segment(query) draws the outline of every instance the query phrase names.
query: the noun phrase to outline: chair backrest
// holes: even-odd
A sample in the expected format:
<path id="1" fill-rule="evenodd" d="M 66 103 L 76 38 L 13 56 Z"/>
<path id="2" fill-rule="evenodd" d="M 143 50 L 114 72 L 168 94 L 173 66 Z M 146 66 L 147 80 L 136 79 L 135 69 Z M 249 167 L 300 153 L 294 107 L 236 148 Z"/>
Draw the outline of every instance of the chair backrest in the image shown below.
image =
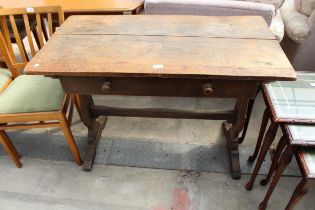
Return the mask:
<path id="1" fill-rule="evenodd" d="M 54 32 L 55 28 L 61 25 L 64 21 L 64 16 L 62 8 L 59 6 L 50 6 L 48 7 L 17 8 L 9 9 L 0 9 L 0 28 L 1 32 L 0 43 L 0 53 L 3 57 L 8 67 L 11 71 L 14 77 L 18 76 L 20 74 L 20 70 L 24 68 L 28 61 L 29 56 L 26 51 L 23 40 L 21 40 L 21 29 L 19 30 L 16 23 L 16 19 L 22 20 L 24 24 L 24 30 L 26 34 L 27 39 L 30 51 L 32 58 L 36 53 L 36 49 L 32 35 L 32 31 L 30 25 L 31 21 L 36 21 L 36 34 L 33 34 L 35 39 L 36 37 L 39 42 L 37 48 L 40 49 L 44 46 L 45 43 L 43 33 L 47 32 L 46 25 L 43 19 L 47 20 L 48 25 L 49 37 L 51 37 Z M 18 52 L 13 50 L 10 34 L 10 32 L 13 32 L 14 38 L 18 48 Z M 18 56 L 20 56 L 20 61 L 18 61 Z M 56 17 L 57 21 L 54 21 Z"/>

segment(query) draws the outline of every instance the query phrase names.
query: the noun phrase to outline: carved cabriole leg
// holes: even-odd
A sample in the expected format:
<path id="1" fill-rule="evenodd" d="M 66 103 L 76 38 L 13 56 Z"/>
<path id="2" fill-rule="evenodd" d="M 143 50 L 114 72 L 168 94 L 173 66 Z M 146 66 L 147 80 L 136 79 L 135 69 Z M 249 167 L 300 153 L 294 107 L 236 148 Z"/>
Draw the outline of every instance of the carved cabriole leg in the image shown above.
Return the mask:
<path id="1" fill-rule="evenodd" d="M 273 174 L 276 169 L 277 165 L 278 167 L 279 160 L 284 149 L 285 149 L 286 143 L 286 139 L 283 135 L 280 140 L 277 146 L 274 158 L 273 158 L 271 166 L 267 175 L 265 179 L 261 180 L 260 184 L 263 185 L 267 185 L 269 182 Z"/>
<path id="2" fill-rule="evenodd" d="M 247 190 L 251 190 L 252 188 L 259 171 L 260 168 L 269 149 L 271 144 L 273 141 L 275 137 L 279 124 L 272 122 L 269 128 L 263 141 L 262 147 L 259 154 L 258 159 L 255 166 L 253 173 L 250 180 L 246 185 L 245 187 Z"/>
<path id="3" fill-rule="evenodd" d="M 239 142 L 239 134 L 242 130 L 244 126 L 245 120 L 246 111 L 248 106 L 249 99 L 245 98 L 240 98 L 236 100 L 235 108 L 234 109 L 236 113 L 236 118 L 234 122 L 230 123 L 229 123 L 225 121 L 223 125 L 227 141 L 229 155 L 230 161 L 231 172 L 232 178 L 236 179 L 240 179 L 241 177 L 240 165 L 239 156 L 239 152 L 238 148 Z"/>
<path id="4" fill-rule="evenodd" d="M 285 209 L 286 210 L 293 210 L 297 203 L 301 200 L 304 195 L 308 193 L 309 187 L 310 189 L 311 184 L 315 184 L 310 182 L 313 182 L 305 176 L 297 186 Z"/>
<path id="5" fill-rule="evenodd" d="M 80 95 L 79 97 L 81 114 L 83 123 L 88 127 L 88 146 L 86 154 L 84 158 L 84 162 L 83 169 L 85 171 L 90 171 L 92 168 L 96 154 L 96 151 L 97 147 L 101 134 L 106 122 L 106 118 L 102 118 L 99 123 L 96 119 L 91 117 L 90 107 L 94 104 L 92 96 L 88 95 Z"/>
<path id="6" fill-rule="evenodd" d="M 288 145 L 282 155 L 280 159 L 279 164 L 275 172 L 275 174 L 269 187 L 265 196 L 264 200 L 260 203 L 259 208 L 260 210 L 264 210 L 267 208 L 268 202 L 279 180 L 283 172 L 287 166 L 290 162 L 293 156 L 295 148 L 294 148 L 289 145 Z"/>
<path id="7" fill-rule="evenodd" d="M 261 146 L 262 141 L 264 137 L 265 131 L 268 123 L 269 117 L 269 112 L 267 108 L 266 108 L 264 112 L 263 117 L 259 134 L 255 149 L 254 154 L 253 152 L 253 156 L 252 154 L 248 159 L 249 162 L 254 162 L 257 157 L 259 151 Z"/>

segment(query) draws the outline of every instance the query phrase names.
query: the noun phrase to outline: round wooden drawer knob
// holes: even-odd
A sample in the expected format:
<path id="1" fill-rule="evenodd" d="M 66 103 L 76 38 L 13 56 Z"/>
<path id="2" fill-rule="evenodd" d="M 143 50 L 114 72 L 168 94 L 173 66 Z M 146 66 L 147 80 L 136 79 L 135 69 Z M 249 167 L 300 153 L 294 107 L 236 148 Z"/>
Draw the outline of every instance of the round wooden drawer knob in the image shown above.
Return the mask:
<path id="1" fill-rule="evenodd" d="M 209 84 L 205 84 L 203 87 L 203 91 L 205 96 L 211 96 L 209 95 L 213 94 L 213 90 L 212 85 L 208 83 Z"/>
<path id="2" fill-rule="evenodd" d="M 109 82 L 104 82 L 101 87 L 101 92 L 104 93 L 109 93 L 111 89 L 111 83 Z"/>

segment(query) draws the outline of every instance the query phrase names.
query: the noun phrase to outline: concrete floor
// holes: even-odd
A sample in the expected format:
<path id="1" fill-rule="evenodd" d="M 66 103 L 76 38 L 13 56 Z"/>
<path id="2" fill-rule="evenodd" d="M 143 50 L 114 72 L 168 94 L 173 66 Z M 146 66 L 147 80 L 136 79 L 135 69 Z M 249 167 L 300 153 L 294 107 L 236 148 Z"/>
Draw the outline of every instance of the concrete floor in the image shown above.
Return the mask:
<path id="1" fill-rule="evenodd" d="M 178 152 L 180 158 L 172 165 L 171 170 L 165 170 L 159 166 L 151 165 L 154 160 L 159 163 L 160 159 L 151 159 L 144 151 L 133 154 L 123 153 L 124 159 L 132 159 L 137 155 L 137 161 L 142 161 L 141 156 L 150 160 L 141 167 L 127 167 L 136 165 L 131 161 L 113 165 L 101 161 L 105 156 L 99 151 L 96 164 L 90 173 L 85 172 L 72 161 L 62 158 L 68 154 L 58 153 L 61 147 L 68 152 L 66 145 L 54 147 L 53 143 L 64 142 L 61 132 L 55 129 L 43 129 L 14 132 L 9 133 L 22 156 L 23 169 L 16 169 L 9 158 L 0 150 L 0 205 L 0 210 L 23 209 L 97 209 L 120 210 L 213 210 L 255 209 L 263 198 L 267 188 L 259 185 L 258 181 L 262 178 L 269 166 L 269 161 L 265 162 L 265 167 L 261 172 L 253 191 L 249 192 L 244 189 L 244 185 L 248 181 L 252 167 L 246 163 L 246 159 L 253 150 L 258 133 L 264 104 L 260 95 L 256 101 L 247 137 L 241 147 L 241 154 L 243 175 L 241 180 L 234 180 L 230 178 L 228 166 L 219 161 L 213 162 L 215 166 L 207 168 L 208 172 L 200 172 L 190 169 L 193 165 L 186 164 L 186 170 L 180 170 L 183 164 L 190 161 L 186 156 L 180 156 L 196 146 L 203 146 L 209 149 L 220 146 L 224 149 L 225 141 L 220 127 L 222 122 L 199 120 L 149 119 L 137 118 L 110 118 L 104 130 L 100 144 L 106 147 L 108 141 L 123 141 L 127 146 L 135 142 L 152 143 L 154 149 L 161 149 L 160 144 L 167 145 L 161 148 Z M 95 97 L 95 101 L 100 104 L 135 107 L 150 107 L 155 106 L 199 110 L 210 108 L 226 108 L 233 107 L 233 100 L 203 100 L 191 98 L 158 98 L 142 97 L 125 99 L 121 97 Z M 271 199 L 268 209 L 279 210 L 284 208 L 300 178 L 298 170 L 293 161 L 286 175 L 282 178 Z M 83 155 L 86 146 L 85 141 L 87 131 L 75 115 L 75 122 L 72 129 Z M 304 199 L 295 209 L 315 209 L 314 189 Z M 220 151 L 215 158 L 220 160 L 226 158 L 226 151 Z M 56 137 L 54 142 L 49 141 L 49 148 L 45 148 L 45 142 L 52 136 Z M 36 143 L 28 137 L 33 135 L 40 138 L 40 143 Z M 44 154 L 38 155 L 39 150 L 45 151 Z M 25 143 L 24 135 L 29 141 Z M 202 164 L 209 164 L 206 160 Z"/>

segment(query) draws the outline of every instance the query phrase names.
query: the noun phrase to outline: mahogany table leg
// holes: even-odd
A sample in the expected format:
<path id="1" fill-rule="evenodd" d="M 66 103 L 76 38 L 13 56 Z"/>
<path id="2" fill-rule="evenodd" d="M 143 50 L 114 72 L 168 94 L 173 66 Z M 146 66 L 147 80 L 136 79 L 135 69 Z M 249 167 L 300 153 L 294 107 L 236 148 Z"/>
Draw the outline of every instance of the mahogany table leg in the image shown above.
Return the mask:
<path id="1" fill-rule="evenodd" d="M 285 209 L 286 210 L 293 210 L 293 209 L 296 205 L 308 191 L 310 187 L 311 183 L 309 179 L 306 177 L 305 176 L 297 186 L 292 196 Z"/>
<path id="2" fill-rule="evenodd" d="M 267 185 L 269 182 L 272 176 L 278 165 L 279 161 L 280 158 L 282 153 L 285 148 L 286 144 L 286 138 L 283 136 L 280 140 L 277 146 L 274 158 L 273 158 L 271 166 L 265 179 L 261 180 L 260 184 L 263 185 Z"/>
<path id="3" fill-rule="evenodd" d="M 269 112 L 267 108 L 266 108 L 264 112 L 263 117 L 259 134 L 258 138 L 253 155 L 249 156 L 248 161 L 249 162 L 254 162 L 257 157 L 259 151 L 261 146 L 262 141 L 264 137 L 266 128 L 268 123 L 269 117 Z"/>
<path id="4" fill-rule="evenodd" d="M 97 146 L 103 129 L 105 125 L 106 121 L 107 118 L 104 117 L 99 120 L 95 120 L 97 119 L 91 117 L 90 107 L 94 104 L 92 96 L 88 95 L 81 95 L 79 96 L 80 100 L 80 109 L 83 123 L 88 127 L 88 146 L 85 157 L 84 158 L 83 170 L 86 171 L 90 171 L 92 168 L 94 161 L 96 153 Z"/>
<path id="5" fill-rule="evenodd" d="M 260 203 L 259 208 L 260 210 L 264 210 L 267 208 L 268 202 L 279 180 L 283 172 L 287 166 L 290 162 L 293 156 L 294 152 L 293 148 L 289 145 L 288 145 L 282 155 L 279 162 L 279 166 L 278 166 L 274 176 L 270 185 L 265 196 L 264 200 Z"/>
<path id="6" fill-rule="evenodd" d="M 236 118 L 234 122 L 230 123 L 226 121 L 223 123 L 223 127 L 227 141 L 228 150 L 230 161 L 231 174 L 233 179 L 240 179 L 241 177 L 240 165 L 239 156 L 239 152 L 238 148 L 239 142 L 239 134 L 242 130 L 244 126 L 245 120 L 246 112 L 248 105 L 249 99 L 244 98 L 240 98 L 236 100 L 235 108 L 234 109 L 236 113 Z"/>
<path id="7" fill-rule="evenodd" d="M 241 137 L 239 139 L 239 143 L 242 143 L 244 140 L 246 136 L 247 131 L 249 124 L 249 123 L 251 116 L 255 100 L 260 90 L 260 87 L 257 89 L 256 96 L 254 99 L 250 99 L 248 105 L 246 113 L 246 115 L 244 127 Z"/>
<path id="8" fill-rule="evenodd" d="M 252 188 L 259 171 L 260 168 L 267 153 L 270 147 L 270 146 L 274 139 L 279 125 L 278 123 L 272 122 L 269 128 L 263 141 L 263 144 L 260 152 L 252 175 L 250 180 L 245 186 L 245 187 L 247 190 L 251 190 Z"/>

